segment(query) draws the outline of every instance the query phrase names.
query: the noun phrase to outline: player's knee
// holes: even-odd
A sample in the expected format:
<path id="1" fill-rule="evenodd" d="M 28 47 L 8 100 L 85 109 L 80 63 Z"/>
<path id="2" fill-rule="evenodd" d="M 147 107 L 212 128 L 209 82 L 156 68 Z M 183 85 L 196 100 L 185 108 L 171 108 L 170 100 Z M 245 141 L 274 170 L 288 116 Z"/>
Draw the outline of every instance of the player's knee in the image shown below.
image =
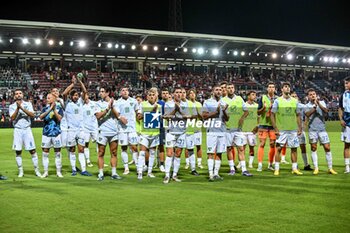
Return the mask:
<path id="1" fill-rule="evenodd" d="M 311 145 L 311 151 L 315 152 L 317 149 L 317 145 Z"/>
<path id="2" fill-rule="evenodd" d="M 324 147 L 325 152 L 330 152 L 330 145 L 329 144 L 325 144 Z"/>
<path id="3" fill-rule="evenodd" d="M 29 153 L 33 155 L 35 152 L 36 154 L 36 150 L 34 149 L 32 150 L 30 150 Z"/>

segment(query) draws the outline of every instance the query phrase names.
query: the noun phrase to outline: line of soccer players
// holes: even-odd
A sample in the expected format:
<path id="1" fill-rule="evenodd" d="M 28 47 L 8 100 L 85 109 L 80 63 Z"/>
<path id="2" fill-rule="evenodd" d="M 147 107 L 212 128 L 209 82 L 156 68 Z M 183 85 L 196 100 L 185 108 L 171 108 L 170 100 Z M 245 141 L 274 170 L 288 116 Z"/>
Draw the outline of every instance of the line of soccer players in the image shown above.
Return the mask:
<path id="1" fill-rule="evenodd" d="M 182 153 L 185 149 L 186 169 L 190 168 L 192 175 L 199 176 L 196 167 L 202 169 L 202 128 L 196 122 L 210 122 L 209 126 L 205 128 L 208 160 L 209 181 L 222 180 L 220 173 L 222 154 L 226 151 L 230 170 L 228 175 L 235 175 L 237 168 L 241 168 L 242 175 L 249 177 L 253 175 L 247 170 L 245 158 L 245 147 L 249 147 L 249 168 L 253 168 L 254 154 L 257 133 L 259 138 L 257 171 L 261 172 L 263 168 L 264 147 L 269 137 L 268 169 L 274 171 L 274 175 L 280 175 L 280 163 L 288 163 L 285 159 L 286 147 L 291 148 L 292 174 L 302 175 L 297 165 L 297 149 L 300 145 L 304 164 L 304 170 L 312 170 L 307 157 L 304 124 L 308 127 L 314 176 L 319 173 L 317 146 L 318 141 L 324 148 L 329 174 L 338 174 L 332 167 L 332 156 L 329 137 L 325 125 L 325 115 L 328 111 L 325 102 L 318 99 L 315 90 L 311 89 L 307 91 L 309 101 L 305 106 L 299 102 L 296 93 L 291 93 L 289 83 L 282 83 L 282 96 L 275 96 L 275 84 L 271 82 L 267 84 L 267 95 L 262 95 L 256 104 L 256 91 L 249 91 L 246 103 L 241 96 L 235 95 L 235 86 L 231 83 L 222 83 L 213 87 L 211 97 L 203 102 L 203 106 L 196 99 L 196 89 L 185 90 L 179 87 L 175 88 L 171 96 L 167 89 L 161 92 L 162 100 L 158 99 L 158 88 L 152 88 L 147 91 L 147 99 L 143 101 L 141 96 L 130 98 L 128 88 L 121 88 L 119 100 L 115 100 L 111 97 L 112 91 L 110 87 L 101 87 L 99 91 L 100 100 L 96 102 L 89 99 L 89 95 L 79 75 L 78 78 L 73 77 L 72 82 L 62 94 L 63 100 L 59 96 L 59 92 L 55 87 L 46 97 L 47 103 L 39 117 L 44 121 L 42 140 L 42 161 L 44 169 L 42 176 L 39 170 L 38 159 L 31 127 L 31 120 L 34 116 L 32 104 L 23 100 L 23 91 L 15 90 L 15 101 L 9 109 L 14 128 L 14 137 L 13 148 L 16 152 L 16 160 L 19 171 L 18 177 L 23 177 L 22 146 L 31 154 L 36 176 L 46 178 L 49 174 L 49 149 L 54 148 L 56 171 L 57 176 L 63 178 L 61 148 L 67 148 L 73 176 L 78 175 L 91 176 L 86 167 L 92 167 L 89 146 L 90 141 L 97 143 L 98 171 L 98 180 L 103 180 L 105 176 L 104 169 L 104 157 L 107 143 L 110 151 L 111 179 L 121 179 L 117 172 L 117 148 L 121 145 L 121 157 L 124 168 L 124 175 L 129 174 L 129 165 L 135 162 L 138 180 L 143 179 L 143 173 L 147 172 L 148 178 L 154 178 L 153 168 L 158 156 L 160 170 L 165 173 L 163 182 L 167 184 L 170 180 L 181 182 L 178 175 Z M 350 173 L 349 163 L 350 133 L 350 77 L 345 79 L 346 92 L 340 97 L 339 115 L 343 129 L 342 136 L 344 143 L 345 173 Z M 160 128 L 146 128 L 144 122 L 144 113 L 152 113 L 155 118 L 161 117 Z M 76 149 L 77 147 L 80 169 L 76 167 Z M 234 163 L 236 151 L 236 147 L 239 161 L 236 168 Z M 128 161 L 128 146 L 132 155 L 132 162 Z M 73 88 L 77 83 L 80 87 L 81 93 Z M 191 121 L 197 124 L 185 124 Z"/>

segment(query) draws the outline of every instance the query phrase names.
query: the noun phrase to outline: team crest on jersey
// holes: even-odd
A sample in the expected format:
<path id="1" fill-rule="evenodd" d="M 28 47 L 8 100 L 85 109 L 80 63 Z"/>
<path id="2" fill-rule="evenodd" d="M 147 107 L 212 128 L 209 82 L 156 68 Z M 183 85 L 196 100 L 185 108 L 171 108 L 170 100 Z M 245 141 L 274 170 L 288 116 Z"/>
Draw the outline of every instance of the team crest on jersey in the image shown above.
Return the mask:
<path id="1" fill-rule="evenodd" d="M 144 128 L 147 129 L 151 129 L 160 128 L 160 118 L 161 114 L 157 112 L 157 113 L 148 112 L 144 112 Z"/>

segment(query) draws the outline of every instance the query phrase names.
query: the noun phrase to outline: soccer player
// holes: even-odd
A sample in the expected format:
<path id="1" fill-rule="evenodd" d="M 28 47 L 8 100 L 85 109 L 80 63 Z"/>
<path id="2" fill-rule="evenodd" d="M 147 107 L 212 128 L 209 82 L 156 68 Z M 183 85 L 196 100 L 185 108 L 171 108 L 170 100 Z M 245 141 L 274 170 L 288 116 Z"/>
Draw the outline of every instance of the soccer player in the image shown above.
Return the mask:
<path id="1" fill-rule="evenodd" d="M 244 145 L 248 144 L 249 146 L 249 168 L 253 168 L 254 156 L 254 148 L 256 145 L 256 135 L 258 127 L 257 125 L 258 123 L 258 117 L 257 113 L 258 105 L 259 104 L 255 103 L 256 97 L 256 92 L 254 91 L 249 91 L 247 95 L 248 100 L 247 100 L 245 104 L 248 112 L 249 113 L 245 119 L 243 125 L 242 130 L 244 135 L 245 141 Z"/>
<path id="2" fill-rule="evenodd" d="M 137 149 L 138 141 L 138 136 L 136 132 L 136 116 L 138 109 L 138 104 L 137 100 L 129 96 L 129 91 L 127 87 L 121 88 L 121 98 L 117 100 L 115 105 L 116 107 L 116 114 L 118 121 L 118 131 L 119 135 L 118 136 L 119 144 L 121 147 L 121 156 L 124 166 L 124 170 L 123 174 L 125 175 L 129 174 L 128 159 L 127 148 L 129 144 L 132 152 L 132 157 L 134 161 L 137 161 L 138 153 L 138 147 Z"/>
<path id="3" fill-rule="evenodd" d="M 314 170 L 313 174 L 316 175 L 319 173 L 318 163 L 317 148 L 317 142 L 320 141 L 324 148 L 326 154 L 326 158 L 328 166 L 328 173 L 333 174 L 338 174 L 333 170 L 332 163 L 332 154 L 330 150 L 330 142 L 328 134 L 326 130 L 324 115 L 329 112 L 324 101 L 318 101 L 316 93 L 314 89 L 309 89 L 307 92 L 309 101 L 306 106 L 305 114 L 309 119 L 308 123 L 309 131 L 309 140 L 311 147 L 311 153 L 312 159 L 314 166 Z"/>
<path id="4" fill-rule="evenodd" d="M 300 102 L 296 92 L 293 91 L 291 94 L 291 97 L 297 99 L 298 101 L 298 107 L 300 110 L 301 117 L 302 123 L 302 131 L 301 135 L 298 136 L 299 140 L 300 147 L 304 164 L 304 170 L 308 171 L 312 170 L 308 160 L 308 158 L 306 150 L 306 135 L 304 130 L 305 124 L 306 119 L 305 112 L 306 105 L 305 105 Z"/>
<path id="5" fill-rule="evenodd" d="M 194 144 L 196 147 L 197 164 L 198 168 L 203 169 L 202 160 L 202 147 L 201 149 L 202 141 L 202 129 L 197 127 L 195 127 L 194 136 Z M 190 89 L 188 92 L 189 102 L 195 106 L 195 114 L 193 115 L 197 115 L 197 121 L 202 119 L 201 113 L 202 111 L 202 105 L 200 102 L 196 101 L 196 92 L 194 89 Z"/>
<path id="6" fill-rule="evenodd" d="M 18 177 L 23 177 L 24 175 L 22 163 L 22 149 L 23 143 L 25 149 L 31 154 L 35 172 L 36 176 L 41 177 L 41 174 L 39 170 L 38 161 L 34 139 L 31 128 L 31 120 L 34 116 L 34 112 L 33 107 L 31 103 L 23 100 L 23 92 L 17 88 L 14 93 L 14 98 L 15 102 L 9 106 L 9 114 L 14 126 L 13 148 L 16 152 L 16 160 L 19 172 Z"/>
<path id="7" fill-rule="evenodd" d="M 165 184 L 169 183 L 170 179 L 170 171 L 173 160 L 173 171 L 172 180 L 176 182 L 181 182 L 177 175 L 180 167 L 182 149 L 190 149 L 191 156 L 193 155 L 194 143 L 192 136 L 187 137 L 186 132 L 186 119 L 192 117 L 187 113 L 188 109 L 189 111 L 187 102 L 181 102 L 182 90 L 179 86 L 174 89 L 173 98 L 175 98 L 171 101 L 167 101 L 165 105 L 165 113 L 163 119 L 168 120 L 168 130 L 166 134 L 166 139 L 167 155 L 165 161 L 165 176 L 163 182 Z M 195 170 L 190 173 L 196 175 L 197 172 Z"/>
<path id="8" fill-rule="evenodd" d="M 139 143 L 140 145 L 140 149 L 137 167 L 138 178 L 139 180 L 143 179 L 143 168 L 145 163 L 145 159 L 146 151 L 149 151 L 149 160 L 148 171 L 147 176 L 151 178 L 156 178 L 152 172 L 153 166 L 155 159 L 156 148 L 159 144 L 159 134 L 160 132 L 158 128 L 144 128 L 144 121 L 143 116 L 145 112 L 150 112 L 157 116 L 161 116 L 161 106 L 157 103 L 157 99 L 158 93 L 157 88 L 150 88 L 147 93 L 147 101 L 143 101 L 138 111 L 137 117 L 141 122 L 141 131 Z"/>
<path id="9" fill-rule="evenodd" d="M 219 85 L 213 86 L 212 97 L 206 100 L 203 104 L 202 115 L 204 120 L 209 120 L 214 122 L 214 127 L 209 127 L 207 130 L 207 143 L 208 163 L 209 177 L 209 181 L 221 180 L 223 179 L 219 176 L 219 172 L 221 164 L 221 155 L 226 149 L 226 128 L 224 122 L 228 120 L 228 117 L 226 113 L 226 110 L 228 106 L 226 103 L 221 100 L 222 89 Z M 214 154 L 215 156 L 215 166 L 214 163 Z"/>
<path id="10" fill-rule="evenodd" d="M 282 83 L 282 84 L 282 96 L 277 98 L 274 102 L 271 111 L 271 123 L 275 131 L 276 135 L 280 135 L 279 136 L 276 142 L 277 144 L 277 153 L 275 159 L 275 166 L 274 175 L 279 175 L 279 167 L 281 159 L 280 155 L 282 147 L 286 144 L 288 148 L 291 148 L 292 173 L 298 175 L 302 175 L 297 166 L 297 149 L 299 146 L 299 142 L 298 135 L 302 133 L 301 124 L 300 110 L 298 107 L 298 101 L 290 96 L 290 84 L 287 82 Z"/>
<path id="11" fill-rule="evenodd" d="M 344 143 L 344 149 L 345 173 L 348 174 L 350 173 L 350 120 L 350 76 L 349 76 L 344 79 L 345 92 L 340 96 L 339 101 L 339 106 L 338 113 L 341 125 L 343 127 L 342 136 L 342 140 Z"/>
<path id="12" fill-rule="evenodd" d="M 158 147 L 159 163 L 159 168 L 161 172 L 165 172 L 164 162 L 165 158 L 165 147 L 164 149 L 165 141 L 165 129 L 163 123 L 163 121 L 161 121 L 160 130 L 160 143 Z M 169 96 L 169 90 L 167 89 L 163 89 L 161 92 L 161 100 L 158 100 L 158 104 L 161 105 L 162 112 L 162 115 L 164 115 L 165 109 L 165 104 L 168 100 Z"/>
<path id="13" fill-rule="evenodd" d="M 268 170 L 274 170 L 272 166 L 275 154 L 275 149 L 276 149 L 275 145 L 276 137 L 274 130 L 271 124 L 271 117 L 270 119 L 271 112 L 271 108 L 274 101 L 277 97 L 275 95 L 275 85 L 272 81 L 267 84 L 267 94 L 261 97 L 258 102 L 258 115 L 260 115 L 260 123 L 258 127 L 258 133 L 260 144 L 259 142 L 258 155 L 258 166 L 257 171 L 262 172 L 262 166 L 264 155 L 264 149 L 266 142 L 267 138 L 269 138 L 270 148 L 268 156 Z"/>
<path id="14" fill-rule="evenodd" d="M 109 147 L 111 156 L 110 162 L 112 171 L 111 179 L 115 180 L 115 179 L 119 180 L 122 179 L 117 173 L 116 169 L 117 165 L 117 159 L 118 137 L 118 131 L 116 121 L 116 114 L 114 100 L 110 96 L 112 92 L 111 87 L 101 87 L 99 91 L 100 100 L 96 102 L 96 108 L 94 113 L 98 121 L 99 128 L 98 129 L 97 143 L 98 145 L 98 165 L 99 171 L 97 180 L 100 181 L 104 180 L 104 160 L 105 150 L 108 143 Z"/>
<path id="15" fill-rule="evenodd" d="M 42 159 L 44 170 L 44 174 L 43 172 L 42 178 L 48 177 L 49 157 L 49 151 L 52 146 L 54 148 L 55 156 L 56 171 L 57 177 L 63 178 L 61 171 L 62 165 L 61 146 L 62 148 L 61 139 L 61 135 L 60 122 L 63 116 L 63 110 L 61 106 L 56 104 L 56 96 L 50 93 L 47 96 L 47 106 L 43 108 L 40 118 L 44 121 L 43 133 L 42 138 Z"/>
<path id="16" fill-rule="evenodd" d="M 242 131 L 242 128 L 244 120 L 248 115 L 249 113 L 245 103 L 242 97 L 234 94 L 235 88 L 233 84 L 229 83 L 227 86 L 227 96 L 221 99 L 224 103 L 228 105 L 228 107 L 226 111 L 229 118 L 226 124 L 226 144 L 229 157 L 229 162 L 230 170 L 229 175 L 235 175 L 236 172 L 234 166 L 234 162 L 233 157 L 231 154 L 231 150 L 234 150 L 234 147 L 237 147 L 238 155 L 242 171 L 242 176 L 253 176 L 247 171 L 246 166 L 244 151 L 244 147 L 246 142 L 245 137 Z"/>
<path id="17" fill-rule="evenodd" d="M 76 161 L 76 157 L 75 153 L 77 145 L 78 149 L 78 156 L 79 162 L 81 166 L 81 175 L 86 176 L 91 176 L 91 174 L 86 171 L 86 162 L 84 153 L 84 149 L 85 143 L 81 133 L 83 118 L 83 102 L 85 98 L 87 91 L 80 78 L 76 79 L 72 79 L 72 84 L 77 80 L 81 87 L 83 92 L 80 98 L 79 92 L 75 90 L 71 90 L 69 93 L 70 99 L 66 102 L 65 114 L 68 128 L 67 141 L 67 146 L 69 149 L 69 156 L 72 169 L 72 177 L 77 175 Z M 71 86 L 66 87 L 70 88 Z"/>
<path id="18" fill-rule="evenodd" d="M 83 105 L 83 112 L 82 133 L 82 137 L 84 140 L 85 144 L 84 151 L 84 155 L 86 159 L 87 166 L 89 167 L 93 167 L 93 165 L 91 162 L 90 157 L 90 153 L 89 144 L 90 140 L 94 143 L 96 142 L 98 130 L 98 126 L 97 119 L 94 113 L 95 111 L 96 106 L 96 102 L 91 100 L 90 99 L 88 93 L 86 93 Z"/>

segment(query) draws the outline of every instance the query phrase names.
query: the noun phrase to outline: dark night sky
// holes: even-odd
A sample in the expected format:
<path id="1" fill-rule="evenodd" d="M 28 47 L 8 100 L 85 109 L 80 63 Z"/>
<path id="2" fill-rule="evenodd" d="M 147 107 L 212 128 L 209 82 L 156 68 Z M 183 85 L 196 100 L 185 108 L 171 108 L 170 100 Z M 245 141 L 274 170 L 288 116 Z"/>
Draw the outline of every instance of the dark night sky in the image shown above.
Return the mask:
<path id="1" fill-rule="evenodd" d="M 346 1 L 340 0 L 327 1 L 321 0 L 244 0 L 237 1 L 231 0 L 182 0 L 182 7 L 184 32 L 193 32 L 250 37 L 285 40 L 350 46 L 350 15 Z M 92 2 L 82 1 L 54 1 L 50 0 L 42 1 L 32 1 L 23 2 L 13 1 L 1 2 L 1 19 L 14 19 L 84 24 L 162 30 L 167 30 L 168 22 L 168 1 L 136 1 L 132 0 L 126 1 L 96 1 Z"/>

